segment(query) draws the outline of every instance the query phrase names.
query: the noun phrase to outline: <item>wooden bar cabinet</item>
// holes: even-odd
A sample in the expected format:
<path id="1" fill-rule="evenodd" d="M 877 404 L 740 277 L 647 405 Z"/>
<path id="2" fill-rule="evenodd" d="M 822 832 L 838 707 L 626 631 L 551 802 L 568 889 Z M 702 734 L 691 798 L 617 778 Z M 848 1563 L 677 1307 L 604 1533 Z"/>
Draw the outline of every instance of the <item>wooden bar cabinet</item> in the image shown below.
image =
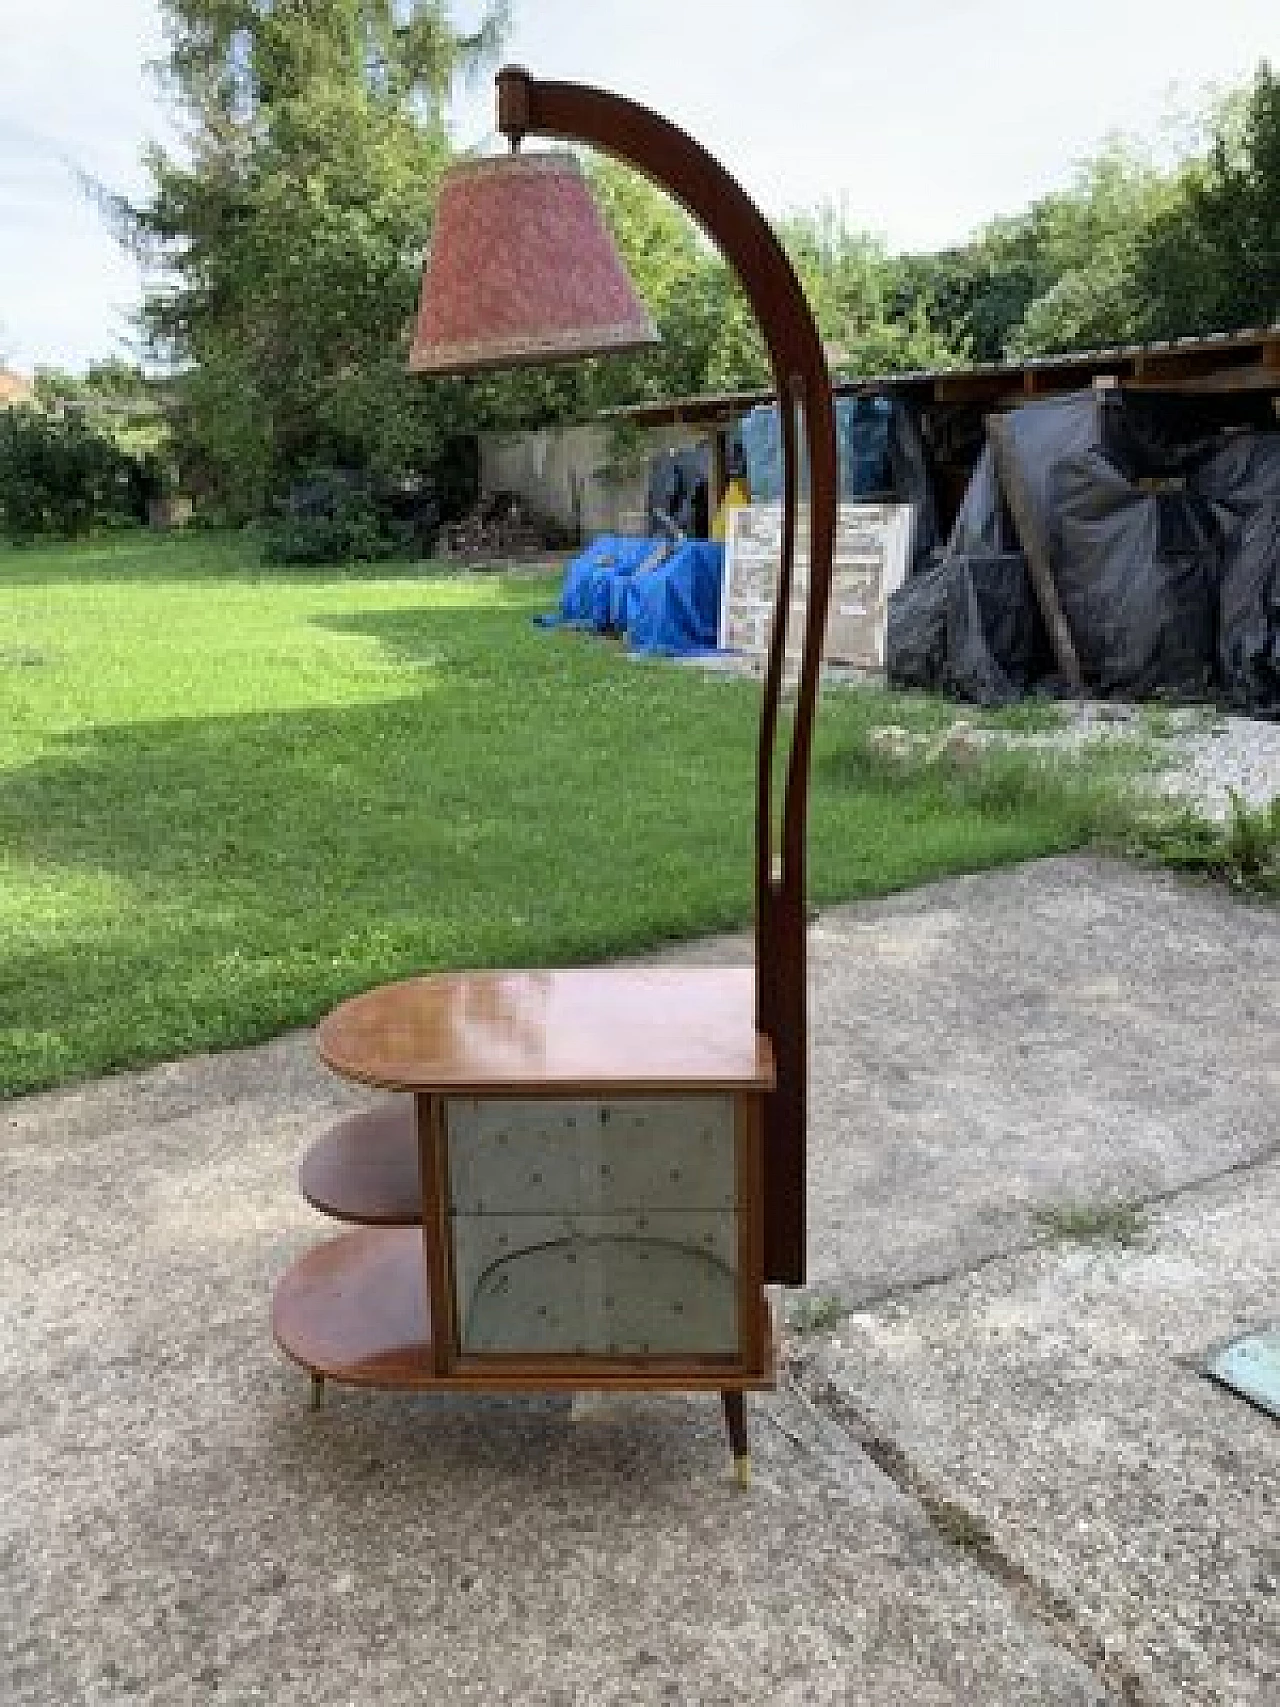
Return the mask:
<path id="1" fill-rule="evenodd" d="M 379 989 L 341 1005 L 320 1027 L 319 1053 L 337 1073 L 372 1086 L 410 1094 L 343 1121 L 313 1146 L 301 1168 L 304 1194 L 327 1213 L 363 1225 L 303 1256 L 280 1281 L 274 1300 L 274 1332 L 283 1350 L 312 1372 L 317 1399 L 324 1380 L 421 1389 L 712 1388 L 722 1393 L 736 1460 L 746 1474 L 744 1391 L 772 1380 L 769 1318 L 764 1291 L 763 1110 L 775 1082 L 771 1047 L 754 1022 L 754 978 L 750 969 L 629 968 L 470 974 L 417 979 Z"/>

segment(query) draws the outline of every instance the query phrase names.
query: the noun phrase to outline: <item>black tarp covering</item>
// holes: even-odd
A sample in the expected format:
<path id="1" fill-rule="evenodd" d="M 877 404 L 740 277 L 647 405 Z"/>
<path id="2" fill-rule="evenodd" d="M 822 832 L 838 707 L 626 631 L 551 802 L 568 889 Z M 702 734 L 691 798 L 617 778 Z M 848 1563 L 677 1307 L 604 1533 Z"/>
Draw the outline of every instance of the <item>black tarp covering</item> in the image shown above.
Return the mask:
<path id="1" fill-rule="evenodd" d="M 939 545 L 939 530 L 933 478 L 927 451 L 914 414 L 907 406 L 895 400 L 892 405 L 887 436 L 887 453 L 890 475 L 890 489 L 896 501 L 913 503 L 917 508 L 912 538 L 913 566 L 926 560 Z"/>
<path id="2" fill-rule="evenodd" d="M 1104 450 L 1119 469 L 1133 479 L 1185 475 L 1216 448 L 1220 440 L 1219 428 L 1203 398 L 1165 393 L 1145 393 L 1130 390 L 1122 394 L 1106 393 L 1102 418 Z"/>
<path id="3" fill-rule="evenodd" d="M 1236 707 L 1280 718 L 1280 501 L 1252 505 L 1226 544 L 1220 587 L 1218 631 L 1218 665 L 1227 699 Z"/>
<path id="4" fill-rule="evenodd" d="M 1224 536 L 1218 607 L 1217 662 L 1225 696 L 1234 706 L 1280 717 L 1280 432 L 1235 434 L 1190 474 L 1188 485 L 1213 504 Z"/>
<path id="5" fill-rule="evenodd" d="M 1014 528 L 998 484 L 993 453 L 989 445 L 984 445 L 973 471 L 947 545 L 947 555 L 979 554 L 984 555 L 997 554 L 1014 549 Z"/>
<path id="6" fill-rule="evenodd" d="M 1280 431 L 1274 432 L 1244 432 L 1229 436 L 1188 475 L 1188 488 L 1203 497 L 1242 512 L 1259 503 L 1280 502 Z"/>
<path id="7" fill-rule="evenodd" d="M 1021 553 L 987 555 L 967 554 L 946 557 L 907 581 L 889 602 L 886 652 L 889 663 L 889 680 L 896 686 L 946 692 L 982 705 L 1001 705 L 1020 699 L 1048 666 L 1048 641 Z"/>
<path id="8" fill-rule="evenodd" d="M 1006 417 L 1011 446 L 1048 549 L 1053 581 L 1079 656 L 1087 691 L 1125 696 L 1222 697 L 1242 709 L 1280 716 L 1280 432 L 1224 431 L 1222 420 L 1199 399 L 1091 391 L 1024 406 Z M 988 705 L 1016 697 L 1052 670 L 1044 630 L 989 446 L 977 462 L 943 558 L 935 560 L 890 598 L 886 656 L 889 679 L 898 685 L 937 688 Z"/>
<path id="9" fill-rule="evenodd" d="M 888 600 L 886 618 L 886 673 L 891 686 L 931 691 L 942 689 L 947 649 L 947 610 L 949 586 L 958 558 L 948 557 L 908 577 Z"/>
<path id="10" fill-rule="evenodd" d="M 1098 449 L 1057 460 L 1051 476 L 1051 503 L 1055 524 L 1054 581 L 1087 684 L 1101 694 L 1142 698 L 1157 695 L 1196 699 L 1211 693 L 1214 673 L 1217 555 L 1212 518 L 1204 502 L 1182 491 L 1146 492 L 1132 485 Z"/>
<path id="11" fill-rule="evenodd" d="M 669 451 L 652 459 L 650 464 L 647 500 L 649 528 L 656 532 L 698 539 L 707 537 L 709 521 L 710 450 L 706 444 L 679 450 Z"/>
<path id="12" fill-rule="evenodd" d="M 989 706 L 1008 704 L 1023 697 L 1037 678 L 1048 668 L 1050 657 L 1048 638 L 1035 598 L 1026 562 L 1021 552 L 987 556 L 965 556 L 952 559 L 946 606 L 946 655 L 943 673 L 944 690 L 968 701 Z"/>

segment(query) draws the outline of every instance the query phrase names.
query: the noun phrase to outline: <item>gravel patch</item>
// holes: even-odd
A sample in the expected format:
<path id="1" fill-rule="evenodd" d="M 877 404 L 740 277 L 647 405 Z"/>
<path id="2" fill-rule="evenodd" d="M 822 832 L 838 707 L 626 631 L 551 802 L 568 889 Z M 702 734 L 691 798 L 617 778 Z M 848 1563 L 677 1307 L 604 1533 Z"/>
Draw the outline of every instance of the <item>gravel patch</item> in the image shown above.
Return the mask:
<path id="1" fill-rule="evenodd" d="M 1280 723 L 1204 706 L 1145 706 L 1124 702 L 1083 700 L 1063 703 L 1063 729 L 1044 735 L 1012 738 L 1020 745 L 1031 744 L 1076 751 L 1096 742 L 1152 742 L 1162 763 L 1153 780 L 1158 792 L 1189 804 L 1209 818 L 1224 822 L 1229 816 L 1231 791 L 1238 792 L 1251 809 L 1264 808 L 1280 794 Z"/>
<path id="2" fill-rule="evenodd" d="M 1073 751 L 1097 742 L 1153 742 L 1163 763 L 1153 780 L 1158 793 L 1186 803 L 1210 819 L 1225 823 L 1230 814 L 1230 792 L 1237 791 L 1251 809 L 1265 808 L 1280 795 L 1280 722 L 1223 711 L 1207 705 L 1171 706 L 1115 701 L 1080 700 L 1059 702 L 1064 725 L 1056 731 L 1024 734 L 981 728 L 966 707 L 958 704 L 950 733 L 918 737 L 890 722 L 877 732 L 881 749 L 908 758 L 915 748 L 936 752 L 968 745 L 1002 744 Z M 760 676 L 762 661 L 737 654 L 716 653 L 679 660 L 707 672 L 728 676 Z M 823 665 L 822 687 L 838 689 L 884 687 L 884 673 L 839 665 Z"/>
<path id="3" fill-rule="evenodd" d="M 1175 727 L 1167 742 L 1173 763 L 1161 780 L 1167 792 L 1187 799 L 1211 818 L 1226 820 L 1230 806 L 1229 790 L 1236 790 L 1253 809 L 1264 807 L 1280 796 L 1280 722 L 1270 722 L 1230 713 L 1196 723 L 1199 713 L 1173 715 L 1188 718 L 1185 728 Z"/>

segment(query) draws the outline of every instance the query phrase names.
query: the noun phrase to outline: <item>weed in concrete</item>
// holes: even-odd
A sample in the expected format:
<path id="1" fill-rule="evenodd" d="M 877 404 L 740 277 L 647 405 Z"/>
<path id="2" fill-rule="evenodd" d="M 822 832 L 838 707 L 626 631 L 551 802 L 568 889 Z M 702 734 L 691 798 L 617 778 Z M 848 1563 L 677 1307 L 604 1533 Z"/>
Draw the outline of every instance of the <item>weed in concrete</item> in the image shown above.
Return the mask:
<path id="1" fill-rule="evenodd" d="M 838 1297 L 806 1294 L 794 1300 L 788 1308 L 786 1320 L 790 1331 L 801 1336 L 832 1333 L 850 1313 L 849 1308 Z"/>
<path id="2" fill-rule="evenodd" d="M 995 1547 L 991 1531 L 983 1520 L 965 1507 L 947 1500 L 933 1499 L 928 1508 L 930 1518 L 940 1533 L 954 1545 L 968 1552 L 984 1557 Z"/>
<path id="3" fill-rule="evenodd" d="M 1128 1202 L 1101 1205 L 1052 1205 L 1033 1210 L 1033 1220 L 1048 1241 L 1093 1244 L 1114 1244 L 1127 1248 L 1140 1244 L 1147 1231 L 1146 1217 L 1140 1206 Z"/>

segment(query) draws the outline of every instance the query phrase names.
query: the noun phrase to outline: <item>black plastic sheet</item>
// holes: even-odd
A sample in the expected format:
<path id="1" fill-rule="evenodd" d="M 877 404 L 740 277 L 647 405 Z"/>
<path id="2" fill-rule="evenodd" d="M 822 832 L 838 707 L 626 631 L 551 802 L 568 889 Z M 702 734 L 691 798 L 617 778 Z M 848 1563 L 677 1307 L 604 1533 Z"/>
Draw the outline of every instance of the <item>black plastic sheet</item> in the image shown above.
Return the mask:
<path id="1" fill-rule="evenodd" d="M 1250 713 L 1280 716 L 1280 431 L 1240 429 L 1233 400 L 1110 391 L 1082 392 L 1025 405 L 1005 417 L 1012 455 L 1089 691 L 1132 697 L 1221 698 Z M 984 704 L 1006 703 L 1051 677 L 1047 638 L 989 445 L 980 454 L 945 551 L 890 598 L 886 652 L 889 679 L 899 685 L 935 689 Z"/>
<path id="2" fill-rule="evenodd" d="M 1036 601 L 1024 556 L 1017 552 L 990 556 L 965 556 L 951 559 L 946 587 L 946 642 L 942 681 L 944 690 L 981 706 L 999 706 L 1021 699 L 1050 663 L 1048 638 Z"/>
<path id="3" fill-rule="evenodd" d="M 1054 581 L 1088 684 L 1104 694 L 1201 698 L 1212 691 L 1216 645 L 1217 542 L 1208 505 L 1186 492 L 1146 492 L 1132 485 L 1098 449 L 1056 459 L 1052 467 L 1050 488 L 1055 537 Z"/>
<path id="4" fill-rule="evenodd" d="M 1230 436 L 1188 476 L 1188 488 L 1205 498 L 1242 513 L 1258 503 L 1280 503 L 1280 432 L 1246 432 Z"/>
<path id="5" fill-rule="evenodd" d="M 1218 661 L 1226 697 L 1237 708 L 1280 718 L 1280 500 L 1252 505 L 1227 543 L 1220 585 L 1218 623 Z"/>
<path id="6" fill-rule="evenodd" d="M 894 402 L 889 424 L 887 450 L 892 492 L 897 501 L 913 503 L 917 508 L 912 543 L 912 569 L 924 562 L 935 550 L 939 542 L 939 528 L 933 476 L 928 454 L 914 414 L 906 405 Z"/>
<path id="7" fill-rule="evenodd" d="M 1106 394 L 1100 419 L 1102 429 L 1101 446 L 1116 466 L 1134 480 L 1185 475 L 1214 450 L 1221 439 L 1217 423 L 1203 398 L 1167 393 L 1145 393 L 1128 389 L 1121 395 Z"/>
<path id="8" fill-rule="evenodd" d="M 946 548 L 947 555 L 996 554 L 1016 549 L 1014 528 L 999 486 L 991 446 L 987 444 L 983 447 L 969 481 Z"/>
<path id="9" fill-rule="evenodd" d="M 1224 538 L 1219 598 L 1217 650 L 1218 665 L 1226 698 L 1236 707 L 1280 717 L 1280 487 L 1280 432 L 1248 432 L 1232 435 L 1189 476 L 1188 486 L 1213 504 Z"/>
<path id="10" fill-rule="evenodd" d="M 948 558 L 911 576 L 889 596 L 886 617 L 886 678 L 892 686 L 927 691 L 941 690 L 946 660 L 949 587 L 959 559 Z"/>
<path id="11" fill-rule="evenodd" d="M 710 452 L 706 445 L 661 454 L 651 461 L 647 497 L 649 525 L 676 536 L 705 539 L 708 532 Z"/>

